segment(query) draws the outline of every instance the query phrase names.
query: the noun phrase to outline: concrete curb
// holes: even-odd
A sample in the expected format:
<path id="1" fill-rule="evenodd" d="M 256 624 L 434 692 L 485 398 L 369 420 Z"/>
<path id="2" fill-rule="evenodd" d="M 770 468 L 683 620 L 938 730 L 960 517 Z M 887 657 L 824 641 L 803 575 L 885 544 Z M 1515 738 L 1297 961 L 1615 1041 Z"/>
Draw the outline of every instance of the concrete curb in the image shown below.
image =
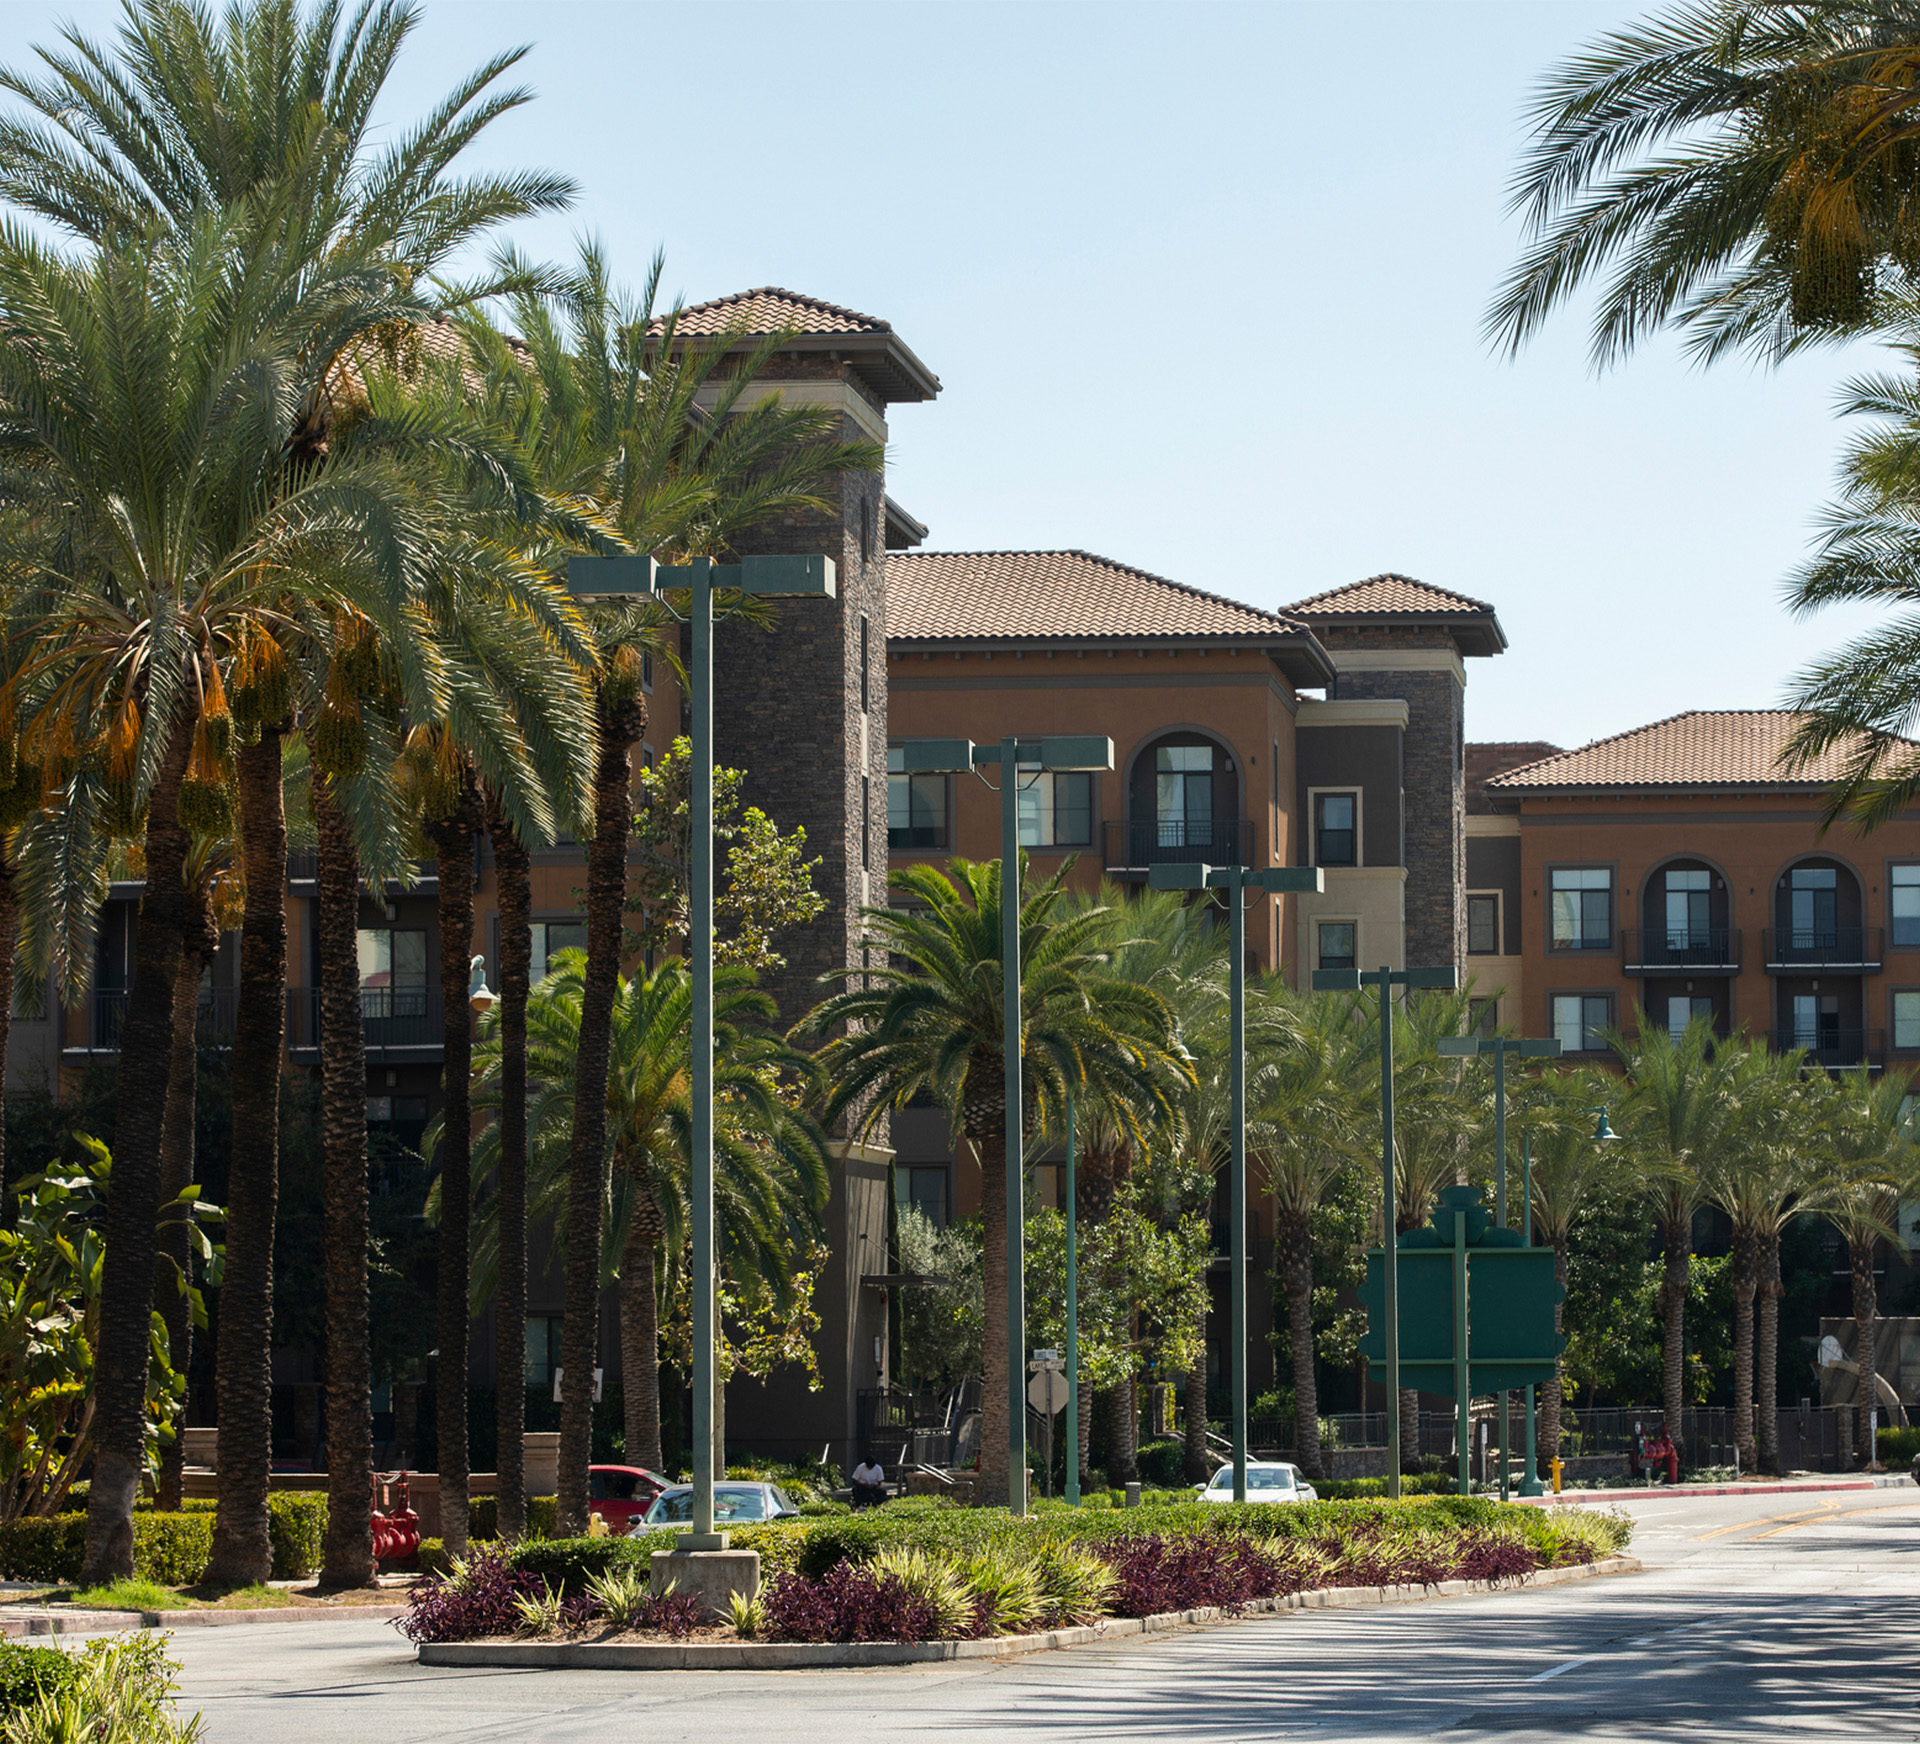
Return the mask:
<path id="1" fill-rule="evenodd" d="M 1641 1570 L 1637 1557 L 1617 1556 L 1586 1565 L 1540 1570 L 1516 1582 L 1445 1581 L 1432 1588 L 1412 1586 L 1319 1589 L 1250 1603 L 1236 1614 L 1212 1607 L 1139 1619 L 1116 1619 L 1019 1637 L 926 1643 L 710 1643 L 702 1644 L 507 1642 L 420 1644 L 416 1656 L 422 1665 L 535 1669 L 699 1671 L 849 1668 L 1007 1657 L 1183 1628 L 1233 1621 L 1234 1617 L 1328 1608 L 1358 1608 L 1548 1585 Z"/>
<path id="2" fill-rule="evenodd" d="M 1629 1499 L 1812 1494 L 1841 1491 L 1865 1491 L 1910 1487 L 1914 1480 L 1906 1475 L 1882 1475 L 1827 1482 L 1783 1482 L 1768 1484 L 1735 1484 L 1711 1486 L 1658 1486 L 1576 1491 L 1532 1497 L 1514 1496 L 1512 1500 L 1523 1505 L 1551 1506 L 1572 1503 L 1619 1501 Z"/>
<path id="3" fill-rule="evenodd" d="M 224 1611 L 214 1610 L 143 1611 L 49 1609 L 0 1618 L 0 1638 L 107 1632 L 149 1628 L 172 1629 L 365 1620 L 386 1620 L 403 1615 L 405 1605 L 358 1605 L 329 1608 L 317 1605 Z"/>

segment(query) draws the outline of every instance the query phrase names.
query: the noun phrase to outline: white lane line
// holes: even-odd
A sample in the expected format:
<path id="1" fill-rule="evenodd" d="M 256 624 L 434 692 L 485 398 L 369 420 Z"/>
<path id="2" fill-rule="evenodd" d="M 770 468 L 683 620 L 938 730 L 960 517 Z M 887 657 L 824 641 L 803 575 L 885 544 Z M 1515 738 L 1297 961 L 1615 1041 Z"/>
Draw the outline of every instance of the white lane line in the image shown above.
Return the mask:
<path id="1" fill-rule="evenodd" d="M 1544 1672 L 1523 1680 L 1528 1683 L 1535 1683 L 1548 1680 L 1593 1661 L 1599 1655 L 1590 1655 L 1576 1658 L 1562 1663 Z"/>

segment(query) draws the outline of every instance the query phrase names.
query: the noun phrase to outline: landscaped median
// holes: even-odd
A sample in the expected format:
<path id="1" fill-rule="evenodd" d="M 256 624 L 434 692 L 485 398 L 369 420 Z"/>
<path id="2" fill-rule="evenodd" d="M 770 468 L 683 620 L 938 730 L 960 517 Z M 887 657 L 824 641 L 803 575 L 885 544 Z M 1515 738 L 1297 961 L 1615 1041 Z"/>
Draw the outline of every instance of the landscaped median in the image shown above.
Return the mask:
<path id="1" fill-rule="evenodd" d="M 727 1618 L 701 1617 L 687 1596 L 648 1592 L 651 1552 L 672 1546 L 672 1535 L 530 1542 L 511 1550 L 483 1548 L 444 1575 L 420 1582 L 398 1627 L 418 1644 L 422 1663 L 701 1669 L 896 1663 L 1026 1651 L 1259 1611 L 1400 1600 L 1638 1567 L 1623 1551 L 1632 1527 L 1622 1515 L 1517 1508 L 1481 1498 L 1434 1498 L 1396 1503 L 1360 1501 L 1236 1508 L 1185 1503 L 1126 1511 L 1045 1509 L 1029 1520 L 930 1502 L 896 1503 L 861 1516 L 752 1526 L 734 1532 L 734 1545 L 761 1553 L 764 1585 Z"/>

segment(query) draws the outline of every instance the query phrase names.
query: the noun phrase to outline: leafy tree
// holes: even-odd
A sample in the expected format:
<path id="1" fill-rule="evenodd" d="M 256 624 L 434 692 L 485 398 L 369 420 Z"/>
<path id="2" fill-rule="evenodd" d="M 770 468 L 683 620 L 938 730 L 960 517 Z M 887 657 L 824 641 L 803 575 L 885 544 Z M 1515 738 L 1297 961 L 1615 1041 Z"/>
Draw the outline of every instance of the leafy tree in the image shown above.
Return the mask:
<path id="1" fill-rule="evenodd" d="M 915 1206 L 901 1207 L 896 1230 L 901 1271 L 938 1281 L 901 1290 L 899 1374 L 910 1387 L 946 1387 L 982 1372 L 984 1307 L 980 1225 L 978 1218 L 944 1226 L 935 1224 Z M 1041 1283 L 1030 1261 L 1029 1279 L 1032 1286 Z M 1064 1256 L 1058 1276 L 1064 1280 Z"/>
<path id="2" fill-rule="evenodd" d="M 778 933 L 810 923 L 826 910 L 826 898 L 813 889 L 812 876 L 822 859 L 805 857 L 806 831 L 798 826 L 785 835 L 760 807 L 739 808 L 745 771 L 716 766 L 713 779 L 712 837 L 716 851 L 725 850 L 714 893 L 716 964 L 739 963 L 760 972 L 785 966 L 772 941 Z M 648 958 L 683 949 L 687 932 L 691 745 L 679 736 L 656 766 L 639 772 L 634 831 L 641 847 L 641 862 L 629 873 L 628 913 L 639 915 L 639 924 L 626 932 L 627 953 Z"/>

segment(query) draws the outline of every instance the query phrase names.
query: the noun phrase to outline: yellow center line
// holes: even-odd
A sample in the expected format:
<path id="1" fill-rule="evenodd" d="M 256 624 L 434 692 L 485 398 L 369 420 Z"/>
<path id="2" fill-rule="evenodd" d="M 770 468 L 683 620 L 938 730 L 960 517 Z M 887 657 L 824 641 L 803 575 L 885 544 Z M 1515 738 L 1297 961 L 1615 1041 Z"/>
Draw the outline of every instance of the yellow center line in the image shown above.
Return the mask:
<path id="1" fill-rule="evenodd" d="M 1821 1523 L 1825 1520 L 1861 1514 L 1890 1512 L 1902 1507 L 1912 1507 L 1913 1503 L 1899 1503 L 1890 1505 L 1850 1507 L 1838 1512 L 1817 1517 L 1810 1517 L 1777 1526 L 1768 1531 L 1756 1534 L 1756 1539 L 1768 1538 L 1811 1524 Z"/>
<path id="2" fill-rule="evenodd" d="M 1814 1513 L 1803 1512 L 1780 1514 L 1726 1526 L 1696 1535 L 1693 1541 L 1699 1542 L 1784 1521 L 1796 1521 L 1816 1519 L 1839 1508 L 1841 1504 L 1838 1498 L 1816 1504 Z"/>

